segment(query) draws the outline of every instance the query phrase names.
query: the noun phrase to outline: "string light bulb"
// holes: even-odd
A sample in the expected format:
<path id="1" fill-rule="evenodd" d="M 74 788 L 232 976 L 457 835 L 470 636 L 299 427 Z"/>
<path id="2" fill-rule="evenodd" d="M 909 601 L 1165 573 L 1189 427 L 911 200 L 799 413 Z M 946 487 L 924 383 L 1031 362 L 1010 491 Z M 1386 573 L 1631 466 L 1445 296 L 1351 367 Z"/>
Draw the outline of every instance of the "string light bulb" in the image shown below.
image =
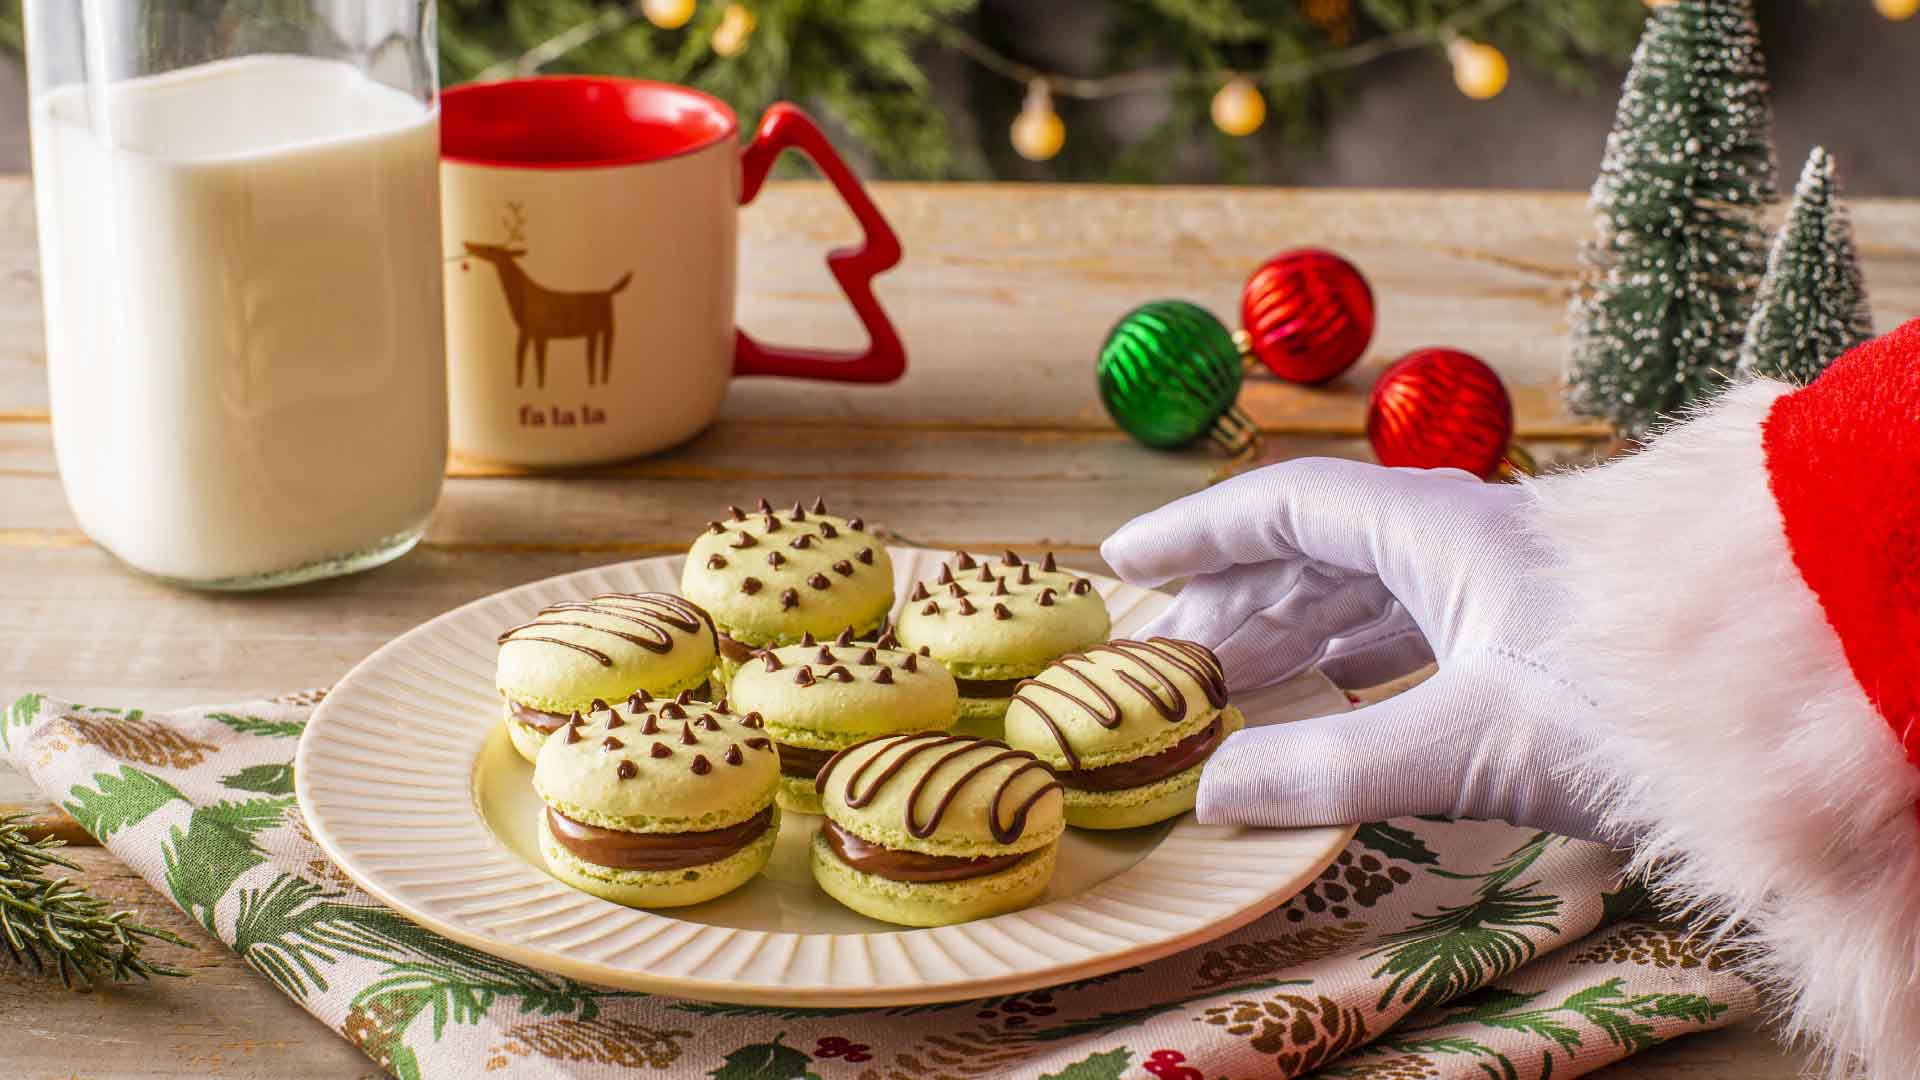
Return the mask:
<path id="1" fill-rule="evenodd" d="M 1050 90 L 1043 79 L 1030 80 L 1024 104 L 1010 126 L 1010 140 L 1015 151 L 1029 161 L 1043 162 L 1054 158 L 1063 147 L 1066 135 L 1063 122 L 1053 107 Z"/>
<path id="2" fill-rule="evenodd" d="M 1447 52 L 1452 65 L 1454 81 L 1461 93 L 1474 100 L 1488 100 L 1500 94 L 1508 82 L 1509 68 L 1506 57 L 1495 46 L 1456 38 L 1447 45 Z"/>
<path id="3" fill-rule="evenodd" d="M 1879 14 L 1890 20 L 1903 21 L 1913 17 L 1920 9 L 1920 0 L 1874 0 L 1874 7 Z"/>
<path id="4" fill-rule="evenodd" d="M 753 12 L 739 3 L 729 4 L 723 13 L 721 21 L 712 34 L 710 44 L 714 52 L 723 57 L 737 56 L 745 49 L 756 22 Z"/>
<path id="5" fill-rule="evenodd" d="M 664 30 L 677 29 L 686 24 L 693 16 L 695 9 L 695 0 L 641 0 L 640 8 L 643 15 L 652 25 Z"/>
<path id="6" fill-rule="evenodd" d="M 1266 104 L 1259 90 L 1251 80 L 1244 76 L 1237 75 L 1228 79 L 1212 98 L 1210 109 L 1212 121 L 1218 129 L 1229 136 L 1240 137 L 1251 135 L 1261 127 L 1266 117 Z"/>

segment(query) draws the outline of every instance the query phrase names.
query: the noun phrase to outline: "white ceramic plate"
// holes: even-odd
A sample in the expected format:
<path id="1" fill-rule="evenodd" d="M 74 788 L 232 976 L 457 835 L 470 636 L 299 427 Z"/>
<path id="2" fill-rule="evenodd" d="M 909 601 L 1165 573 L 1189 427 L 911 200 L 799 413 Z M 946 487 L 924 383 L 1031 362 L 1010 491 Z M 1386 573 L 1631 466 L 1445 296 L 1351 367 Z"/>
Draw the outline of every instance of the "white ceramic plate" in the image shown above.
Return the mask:
<path id="1" fill-rule="evenodd" d="M 616 564 L 510 589 L 451 611 L 391 641 L 348 674 L 311 717 L 296 758 L 296 793 L 314 835 L 334 861 L 368 892 L 425 927 L 489 953 L 596 984 L 726 1002 L 830 1006 L 899 1005 L 1013 993 L 1106 973 L 1173 953 L 1241 927 L 1291 897 L 1329 864 L 1351 837 L 1352 829 L 1250 830 L 1203 826 L 1186 817 L 1160 827 L 1113 833 L 1067 832 L 1052 885 L 1041 902 L 1023 911 L 950 927 L 909 931 L 851 913 L 814 887 L 808 868 L 807 841 L 819 818 L 788 813 L 767 872 L 745 888 L 706 904 L 659 913 L 623 908 L 570 888 L 547 875 L 534 837 L 539 801 L 529 787 L 531 769 L 507 742 L 492 681 L 497 634 L 547 603 L 607 591 L 678 591 L 681 556 Z M 1265 716 L 1292 719 L 1346 710 L 1346 697 L 1317 673 L 1237 700 Z M 1089 574 L 1109 604 L 1117 637 L 1143 624 L 1169 602 L 1165 595 Z M 944 552 L 892 547 L 899 592 L 936 573 Z"/>

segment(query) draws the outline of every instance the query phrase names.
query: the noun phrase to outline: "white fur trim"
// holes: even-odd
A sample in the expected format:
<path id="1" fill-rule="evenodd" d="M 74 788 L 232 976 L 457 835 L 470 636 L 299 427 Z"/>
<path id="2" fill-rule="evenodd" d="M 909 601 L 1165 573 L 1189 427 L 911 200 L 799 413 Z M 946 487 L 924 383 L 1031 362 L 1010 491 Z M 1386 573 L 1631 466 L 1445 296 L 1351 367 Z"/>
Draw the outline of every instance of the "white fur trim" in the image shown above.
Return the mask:
<path id="1" fill-rule="evenodd" d="M 1880 1080 L 1920 1077 L 1920 777 L 1854 679 L 1824 611 L 1793 565 L 1765 467 L 1760 428 L 1775 400 L 1791 388 L 1763 380 L 1737 387 L 1700 415 L 1669 430 L 1647 449 L 1606 466 L 1534 482 L 1541 531 L 1563 566 L 1571 620 L 1552 648 L 1562 666 L 1601 701 L 1609 724 L 1589 770 L 1608 825 L 1641 838 L 1635 861 L 1667 896 L 1705 913 L 1740 920 L 1755 934 L 1754 971 L 1795 998 L 1783 1006 L 1790 1035 L 1814 1035 L 1830 1055 L 1832 1076 L 1855 1072 Z"/>

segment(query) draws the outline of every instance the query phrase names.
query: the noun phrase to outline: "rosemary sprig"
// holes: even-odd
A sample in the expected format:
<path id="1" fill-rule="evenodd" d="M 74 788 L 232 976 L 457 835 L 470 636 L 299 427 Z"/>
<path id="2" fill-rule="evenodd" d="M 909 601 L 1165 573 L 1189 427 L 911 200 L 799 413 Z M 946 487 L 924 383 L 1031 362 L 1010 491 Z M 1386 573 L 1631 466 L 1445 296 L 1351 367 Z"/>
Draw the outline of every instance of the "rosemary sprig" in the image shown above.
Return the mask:
<path id="1" fill-rule="evenodd" d="M 0 945 L 15 963 L 25 963 L 40 971 L 51 965 L 67 988 L 91 988 L 103 974 L 115 982 L 155 976 L 186 976 L 185 970 L 147 960 L 141 955 L 143 946 L 152 939 L 191 949 L 191 944 L 171 932 L 136 922 L 132 911 L 110 912 L 103 901 L 67 878 L 49 878 L 47 868 L 54 865 L 76 871 L 82 868 L 53 852 L 63 843 L 55 838 L 30 839 L 23 826 L 24 815 L 0 816 Z"/>

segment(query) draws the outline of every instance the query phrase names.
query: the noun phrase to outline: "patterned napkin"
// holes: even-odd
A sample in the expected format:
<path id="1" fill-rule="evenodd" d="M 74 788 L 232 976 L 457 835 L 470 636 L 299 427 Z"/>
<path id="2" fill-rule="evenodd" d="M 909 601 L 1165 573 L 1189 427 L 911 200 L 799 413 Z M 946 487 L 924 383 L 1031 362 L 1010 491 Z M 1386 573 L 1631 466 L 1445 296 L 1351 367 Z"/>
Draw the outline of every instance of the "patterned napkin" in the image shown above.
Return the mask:
<path id="1" fill-rule="evenodd" d="M 16 766 L 134 869 L 299 1003 L 398 1077 L 624 1077 L 637 1071 L 716 1080 L 942 1080 L 1005 1075 L 1071 1080 L 1302 1076 L 1378 1080 L 1528 1080 L 1577 1076 L 1676 1036 L 1735 1023 L 1755 1013 L 1760 995 L 1717 954 L 1643 911 L 1638 891 L 1620 882 L 1620 859 L 1604 847 L 1493 823 L 1404 820 L 1370 824 L 1306 892 L 1241 931 L 1159 962 L 1054 989 L 960 1003 L 873 1010 L 748 1007 L 602 990 L 496 959 L 420 929 L 359 891 L 319 851 L 295 807 L 291 763 L 297 738 L 320 693 L 241 705 L 160 713 L 72 706 L 28 694 L 0 717 L 0 742 Z"/>

